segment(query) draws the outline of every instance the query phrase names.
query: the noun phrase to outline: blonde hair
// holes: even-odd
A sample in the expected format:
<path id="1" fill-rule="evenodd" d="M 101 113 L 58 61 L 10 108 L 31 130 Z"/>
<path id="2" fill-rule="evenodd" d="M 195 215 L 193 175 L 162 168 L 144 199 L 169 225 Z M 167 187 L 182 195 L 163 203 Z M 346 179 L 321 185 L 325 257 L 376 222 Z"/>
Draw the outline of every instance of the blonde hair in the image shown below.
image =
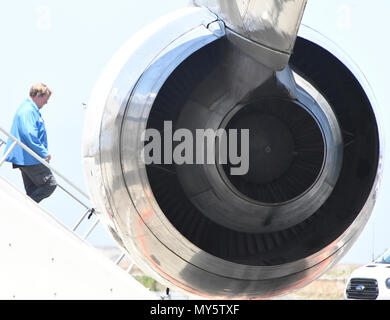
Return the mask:
<path id="1" fill-rule="evenodd" d="M 30 97 L 33 98 L 37 96 L 42 97 L 46 95 L 51 95 L 52 93 L 52 92 L 45 84 L 41 83 L 37 83 L 32 86 L 30 90 Z"/>

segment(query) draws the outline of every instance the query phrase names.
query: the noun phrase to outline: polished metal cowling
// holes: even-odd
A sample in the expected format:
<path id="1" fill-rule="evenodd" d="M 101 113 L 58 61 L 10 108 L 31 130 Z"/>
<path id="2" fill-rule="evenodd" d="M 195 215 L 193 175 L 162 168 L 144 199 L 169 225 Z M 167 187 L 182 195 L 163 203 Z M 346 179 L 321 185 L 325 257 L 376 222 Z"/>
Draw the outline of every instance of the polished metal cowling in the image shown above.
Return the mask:
<path id="1" fill-rule="evenodd" d="M 138 266 L 162 283 L 193 295 L 208 298 L 234 299 L 265 298 L 285 293 L 303 286 L 322 274 L 348 250 L 363 228 L 373 207 L 376 187 L 379 181 L 381 150 L 380 129 L 375 116 L 375 101 L 352 63 L 340 61 L 334 57 L 342 53 L 325 51 L 326 41 L 311 30 L 301 28 L 302 37 L 297 38 L 306 0 L 241 1 L 194 0 L 193 6 L 163 17 L 131 38 L 112 59 L 97 83 L 88 106 L 83 145 L 83 160 L 86 182 L 100 219 L 118 242 L 129 254 Z M 181 140 L 170 141 L 174 132 L 179 129 L 195 138 L 197 130 L 249 130 L 248 172 L 241 175 L 231 175 L 233 163 L 166 163 Z M 145 130 L 159 134 L 163 143 L 170 143 L 158 163 L 145 163 Z M 340 82 L 349 84 L 348 98 L 355 99 L 354 108 L 360 112 L 357 120 L 331 82 L 322 80 L 337 75 Z M 318 59 L 315 69 L 308 59 Z M 361 138 L 363 131 L 368 134 L 365 143 Z M 217 148 L 213 152 L 218 155 L 223 151 Z"/>

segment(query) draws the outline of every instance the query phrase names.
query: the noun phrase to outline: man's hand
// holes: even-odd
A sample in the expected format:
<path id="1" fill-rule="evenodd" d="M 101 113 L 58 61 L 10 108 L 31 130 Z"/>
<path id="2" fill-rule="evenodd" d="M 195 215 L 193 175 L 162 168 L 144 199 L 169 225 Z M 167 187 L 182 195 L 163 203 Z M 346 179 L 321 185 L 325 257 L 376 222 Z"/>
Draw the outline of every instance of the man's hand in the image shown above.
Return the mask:
<path id="1" fill-rule="evenodd" d="M 48 155 L 48 157 L 47 155 L 45 159 L 48 163 L 51 159 L 51 155 Z"/>

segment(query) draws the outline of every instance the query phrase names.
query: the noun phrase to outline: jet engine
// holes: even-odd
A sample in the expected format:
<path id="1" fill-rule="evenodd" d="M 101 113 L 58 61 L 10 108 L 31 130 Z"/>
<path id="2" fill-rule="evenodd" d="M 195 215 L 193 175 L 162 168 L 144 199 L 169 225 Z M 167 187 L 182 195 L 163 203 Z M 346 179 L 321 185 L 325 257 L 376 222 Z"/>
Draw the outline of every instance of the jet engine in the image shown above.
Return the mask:
<path id="1" fill-rule="evenodd" d="M 380 176 L 382 143 L 375 101 L 369 87 L 348 58 L 318 33 L 302 26 L 297 36 L 307 0 L 236 1 L 195 0 L 192 6 L 163 17 L 131 38 L 113 58 L 98 81 L 89 102 L 83 145 L 83 165 L 88 188 L 100 219 L 118 242 L 140 268 L 162 283 L 191 295 L 214 299 L 253 299 L 274 297 L 302 287 L 321 275 L 344 255 L 362 231 L 371 213 Z"/>

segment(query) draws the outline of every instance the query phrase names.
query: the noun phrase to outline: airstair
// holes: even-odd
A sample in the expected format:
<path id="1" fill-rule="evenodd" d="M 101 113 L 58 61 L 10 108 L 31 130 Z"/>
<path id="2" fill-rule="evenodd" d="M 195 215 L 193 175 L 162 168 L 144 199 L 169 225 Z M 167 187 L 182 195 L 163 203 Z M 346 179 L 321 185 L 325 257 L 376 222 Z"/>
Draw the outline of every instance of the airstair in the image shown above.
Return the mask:
<path id="1" fill-rule="evenodd" d="M 0 127 L 0 167 L 4 164 L 7 157 L 14 147 L 20 146 L 53 172 L 59 185 L 57 189 L 61 190 L 82 208 L 80 217 L 71 225 L 67 225 L 34 201 L 25 195 L 24 190 L 19 189 L 5 178 L 0 176 L 0 291 L 0 299 L 154 299 L 161 299 L 165 298 L 152 292 L 137 281 L 131 274 L 134 265 L 119 246 L 116 261 L 109 258 L 89 242 L 89 238 L 99 224 L 99 218 L 91 219 L 95 212 L 91 205 L 87 194 L 43 160 L 30 149 L 19 141 L 5 130 Z M 12 143 L 11 147 L 3 154 L 7 139 L 11 139 Z M 126 270 L 119 265 L 126 259 L 129 266 Z"/>

